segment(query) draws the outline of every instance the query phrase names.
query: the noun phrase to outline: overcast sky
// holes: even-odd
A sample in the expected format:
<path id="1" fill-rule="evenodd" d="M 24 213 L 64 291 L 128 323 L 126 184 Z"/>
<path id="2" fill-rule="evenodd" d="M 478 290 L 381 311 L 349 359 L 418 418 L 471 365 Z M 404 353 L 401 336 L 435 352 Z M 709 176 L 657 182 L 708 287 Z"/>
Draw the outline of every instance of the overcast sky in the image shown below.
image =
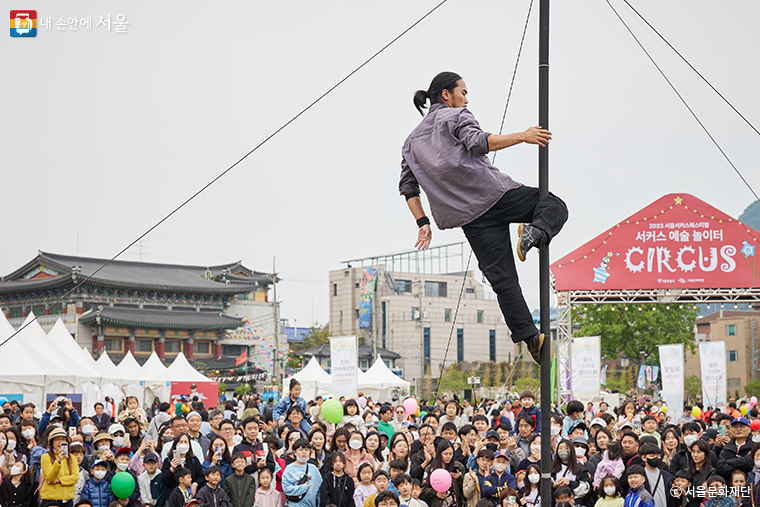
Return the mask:
<path id="1" fill-rule="evenodd" d="M 432 7 L 438 0 L 326 1 L 126 2 L 27 0 L 7 3 L 7 9 L 36 9 L 41 18 L 92 18 L 92 28 L 75 31 L 39 28 L 37 38 L 0 38 L 3 164 L 0 210 L 5 238 L 0 254 L 0 272 L 8 274 L 36 255 L 37 250 L 109 258 L 249 150 Z M 347 259 L 407 250 L 413 246 L 417 228 L 398 191 L 401 144 L 421 118 L 410 101 L 415 90 L 425 89 L 438 71 L 454 70 L 466 78 L 471 109 L 485 131 L 498 130 L 529 1 L 449 0 L 445 5 L 145 239 L 142 260 L 203 265 L 241 260 L 252 269 L 270 271 L 275 256 L 281 277 L 282 316 L 301 326 L 328 320 L 328 272 Z M 734 217 L 740 214 L 753 198 L 602 0 L 553 2 L 551 42 L 551 190 L 566 200 L 571 219 L 552 245 L 553 261 L 659 197 L 670 192 L 691 193 Z M 760 2 L 752 1 L 631 1 L 750 120 L 760 125 L 760 101 L 757 97 Z M 620 0 L 613 1 L 751 184 L 760 190 L 759 137 L 651 33 Z M 537 123 L 537 5 L 536 1 L 505 128 L 515 132 Z M 496 165 L 524 184 L 537 185 L 537 148 L 519 145 L 498 154 Z M 529 307 L 538 307 L 536 255 L 519 268 Z M 125 35 L 94 26 L 104 15 L 125 15 L 130 24 Z M 464 240 L 461 230 L 434 231 L 434 245 Z M 138 260 L 137 249 L 123 259 Z"/>

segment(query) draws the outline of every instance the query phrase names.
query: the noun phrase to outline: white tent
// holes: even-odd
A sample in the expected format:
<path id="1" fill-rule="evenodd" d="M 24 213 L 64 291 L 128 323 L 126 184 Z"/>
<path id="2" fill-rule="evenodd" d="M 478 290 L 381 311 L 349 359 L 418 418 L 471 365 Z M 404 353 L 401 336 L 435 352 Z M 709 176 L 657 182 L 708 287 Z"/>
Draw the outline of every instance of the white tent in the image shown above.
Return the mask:
<path id="1" fill-rule="evenodd" d="M 171 385 L 172 396 L 176 396 L 181 394 L 198 395 L 201 401 L 208 406 L 216 406 L 218 403 L 218 383 L 208 378 L 196 370 L 188 361 L 184 354 L 180 351 L 171 364 L 166 370 L 167 378 L 170 382 L 176 383 Z M 178 383 L 190 383 L 190 386 L 181 387 Z M 178 392 L 175 391 L 175 387 L 182 390 Z"/>
<path id="2" fill-rule="evenodd" d="M 144 382 L 144 398 L 142 401 L 143 406 L 150 406 L 153 402 L 156 396 L 162 401 L 169 400 L 171 393 L 171 384 L 168 379 L 167 374 L 167 369 L 162 363 L 158 356 L 154 351 L 141 368 L 141 372 Z"/>
<path id="3" fill-rule="evenodd" d="M 123 379 L 122 388 L 125 396 L 136 396 L 139 402 L 144 399 L 144 383 L 141 372 L 141 367 L 129 350 L 122 360 L 116 368 L 117 377 Z"/>
<path id="4" fill-rule="evenodd" d="M 89 414 L 96 402 L 101 401 L 100 385 L 105 383 L 94 362 L 82 362 L 82 350 L 68 331 L 62 321 L 58 319 L 53 327 L 47 335 L 47 339 L 49 351 L 47 356 L 64 359 L 66 364 L 71 366 L 71 370 L 77 373 L 77 382 L 74 393 L 82 394 L 82 406 Z"/>
<path id="5" fill-rule="evenodd" d="M 113 381 L 104 383 L 101 387 L 101 394 L 103 398 L 108 397 L 113 398 L 115 404 L 119 404 L 123 397 L 122 384 L 125 382 L 118 376 L 117 369 L 105 350 L 101 354 L 97 361 L 94 360 L 87 349 L 83 349 L 83 353 L 87 356 L 84 360 L 87 364 L 94 362 L 97 368 L 103 378 L 113 379 Z"/>
<path id="6" fill-rule="evenodd" d="M 166 370 L 168 376 L 167 379 L 172 381 L 191 382 L 213 382 L 208 378 L 200 373 L 191 365 L 182 352 L 180 352 L 171 364 Z"/>
<path id="7" fill-rule="evenodd" d="M 358 381 L 358 390 L 368 397 L 377 402 L 390 402 L 395 404 L 399 403 L 409 396 L 410 392 L 410 383 L 397 376 L 387 367 L 382 359 L 378 358 L 372 366 L 365 373 L 360 373 Z"/>
<path id="8" fill-rule="evenodd" d="M 332 382 L 331 377 L 320 365 L 316 357 L 312 356 L 308 364 L 301 370 L 292 376 L 284 379 L 283 392 L 283 398 L 289 394 L 289 386 L 291 378 L 295 378 L 301 385 L 302 389 L 301 396 L 305 399 L 314 399 L 318 396 L 332 396 Z"/>
<path id="9" fill-rule="evenodd" d="M 38 407 L 43 407 L 44 403 L 45 374 L 44 369 L 27 349 L 18 335 L 6 341 L 15 331 L 1 311 L 0 314 L 0 341 L 5 342 L 0 350 L 2 350 L 2 356 L 6 359 L 0 371 L 0 394 L 22 394 L 24 402 L 33 402 Z"/>

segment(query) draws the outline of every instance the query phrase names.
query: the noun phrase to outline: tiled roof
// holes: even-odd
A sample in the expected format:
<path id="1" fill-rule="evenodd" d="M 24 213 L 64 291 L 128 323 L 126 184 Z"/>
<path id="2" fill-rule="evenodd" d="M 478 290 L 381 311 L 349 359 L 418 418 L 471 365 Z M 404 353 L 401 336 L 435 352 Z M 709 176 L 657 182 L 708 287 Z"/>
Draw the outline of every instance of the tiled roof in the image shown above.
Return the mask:
<path id="1" fill-rule="evenodd" d="M 231 317 L 215 312 L 204 312 L 169 310 L 156 310 L 110 307 L 103 307 L 102 310 L 93 309 L 82 315 L 80 322 L 85 323 L 94 322 L 100 312 L 101 321 L 108 323 L 133 327 L 145 327 L 163 329 L 202 330 L 227 329 L 234 329 L 242 326 L 242 319 Z"/>
<path id="2" fill-rule="evenodd" d="M 163 290 L 170 290 L 231 294 L 251 292 L 261 283 L 268 283 L 270 274 L 250 270 L 238 262 L 214 266 L 196 266 L 150 263 L 116 260 L 98 271 L 108 260 L 103 259 L 69 256 L 40 252 L 37 257 L 25 265 L 0 280 L 0 292 L 5 292 L 52 287 L 69 283 L 76 277 L 76 281 L 86 279 L 93 284 L 112 287 Z M 44 266 L 59 274 L 47 278 L 29 279 L 22 278 L 25 273 L 38 266 Z"/>
<path id="3" fill-rule="evenodd" d="M 330 344 L 324 344 L 317 347 L 301 351 L 298 351 L 298 355 L 309 356 L 326 357 L 330 356 Z M 371 359 L 373 355 L 372 347 L 367 345 L 360 345 L 358 349 L 358 357 L 362 359 Z M 402 357 L 400 355 L 390 350 L 382 348 L 377 349 L 379 356 L 385 359 L 398 359 Z"/>

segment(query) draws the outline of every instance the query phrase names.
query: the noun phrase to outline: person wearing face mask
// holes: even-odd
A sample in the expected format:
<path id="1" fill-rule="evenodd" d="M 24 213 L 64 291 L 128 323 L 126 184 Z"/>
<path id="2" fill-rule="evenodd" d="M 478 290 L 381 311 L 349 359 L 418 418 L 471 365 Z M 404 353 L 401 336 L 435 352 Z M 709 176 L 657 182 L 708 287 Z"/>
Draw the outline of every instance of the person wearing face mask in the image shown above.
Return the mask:
<path id="1" fill-rule="evenodd" d="M 126 472 L 133 476 L 135 485 L 139 484 L 137 481 L 138 479 L 137 474 L 129 468 L 130 462 L 131 449 L 128 447 L 123 447 L 118 450 L 115 461 L 117 469 L 115 473 Z M 135 487 L 135 488 L 131 495 L 126 500 L 129 502 L 123 507 L 136 507 L 135 503 L 140 495 L 139 487 Z"/>
<path id="2" fill-rule="evenodd" d="M 27 457 L 27 463 L 31 450 L 36 446 L 39 439 L 37 431 L 37 425 L 31 421 L 22 421 L 18 430 L 12 429 L 14 436 L 13 438 L 16 438 L 16 446 L 15 451 L 17 454 L 21 454 Z M 9 440 L 13 437 L 7 435 Z"/>
<path id="3" fill-rule="evenodd" d="M 569 486 L 575 495 L 575 502 L 582 505 L 585 495 L 589 492 L 591 480 L 587 470 L 578 463 L 574 446 L 569 440 L 563 439 L 558 443 L 556 453 L 551 468 L 551 475 L 554 480 L 552 487 L 554 489 L 564 486 Z"/>
<path id="4" fill-rule="evenodd" d="M 174 490 L 178 484 L 175 474 L 176 470 L 181 467 L 189 470 L 192 477 L 191 489 L 193 495 L 197 492 L 198 488 L 206 482 L 201 463 L 195 455 L 191 445 L 189 436 L 184 432 L 175 436 L 167 456 L 163 462 L 162 471 L 162 480 L 167 492 Z"/>
<path id="5" fill-rule="evenodd" d="M 481 488 L 481 496 L 490 500 L 495 505 L 501 505 L 501 501 L 507 493 L 508 488 L 517 489 L 515 477 L 508 472 L 509 465 L 507 453 L 501 450 L 494 453 L 493 466 L 493 472 L 486 477 Z"/>
<path id="6" fill-rule="evenodd" d="M 286 506 L 291 507 L 313 507 L 317 506 L 323 479 L 317 467 L 309 462 L 311 448 L 307 439 L 301 438 L 294 443 L 293 450 L 297 460 L 287 466 L 282 475 L 282 489 L 287 498 Z"/>
<path id="7" fill-rule="evenodd" d="M 363 462 L 374 463 L 373 458 L 367 454 L 364 445 L 364 436 L 357 430 L 350 433 L 348 443 L 349 450 L 345 455 L 346 462 L 344 471 L 355 481 L 357 481 L 358 466 Z"/>
<path id="8" fill-rule="evenodd" d="M 525 475 L 526 477 L 524 486 L 518 491 L 518 501 L 522 507 L 541 507 L 540 484 L 540 467 L 534 463 L 528 466 Z"/>
<path id="9" fill-rule="evenodd" d="M 692 458 L 690 449 L 693 444 L 701 438 L 702 434 L 702 428 L 700 424 L 696 422 L 690 422 L 684 424 L 682 428 L 683 436 L 683 444 L 670 460 L 669 471 L 672 475 L 679 470 L 687 469 L 691 468 Z M 715 465 L 718 461 L 718 457 L 714 452 L 709 451 L 712 464 Z"/>
<path id="10" fill-rule="evenodd" d="M 522 470 L 527 468 L 530 464 L 536 464 L 540 466 L 541 460 L 541 435 L 537 433 L 532 435 L 529 440 L 529 453 L 526 459 L 522 460 L 516 469 Z"/>
<path id="11" fill-rule="evenodd" d="M 673 475 L 666 470 L 661 458 L 661 453 L 659 448 L 654 444 L 645 444 L 640 449 L 640 454 L 645 464 L 645 479 L 644 486 L 651 495 L 654 502 L 654 507 L 675 507 L 676 503 L 676 499 L 669 493 L 672 487 Z"/>
<path id="12" fill-rule="evenodd" d="M 577 436 L 572 439 L 573 446 L 575 450 L 576 456 L 578 463 L 584 466 L 587 464 L 588 458 L 587 454 L 588 450 L 588 442 L 586 438 L 582 436 Z"/>
<path id="13" fill-rule="evenodd" d="M 4 480 L 0 486 L 0 503 L 5 507 L 30 507 L 35 504 L 33 496 L 32 487 L 28 480 L 24 480 L 26 469 L 25 463 L 17 463 L 12 466 L 9 471 L 7 476 L 3 475 Z"/>
<path id="14" fill-rule="evenodd" d="M 92 503 L 93 507 L 108 507 L 110 503 L 117 500 L 111 490 L 110 483 L 106 478 L 109 474 L 108 469 L 108 463 L 102 460 L 98 460 L 93 463 L 90 474 L 91 478 L 87 481 L 82 489 L 81 496 L 81 500 L 88 500 Z"/>
<path id="15" fill-rule="evenodd" d="M 108 432 L 112 439 L 113 449 L 117 450 L 127 445 L 128 443 L 124 436 L 126 432 L 124 427 L 120 424 L 117 423 L 110 426 Z"/>
<path id="16" fill-rule="evenodd" d="M 98 430 L 97 426 L 95 425 L 90 417 L 81 417 L 79 424 L 79 428 L 81 432 L 84 437 L 83 445 L 85 446 L 85 450 L 86 454 L 92 454 L 93 450 L 93 437 L 97 434 Z"/>

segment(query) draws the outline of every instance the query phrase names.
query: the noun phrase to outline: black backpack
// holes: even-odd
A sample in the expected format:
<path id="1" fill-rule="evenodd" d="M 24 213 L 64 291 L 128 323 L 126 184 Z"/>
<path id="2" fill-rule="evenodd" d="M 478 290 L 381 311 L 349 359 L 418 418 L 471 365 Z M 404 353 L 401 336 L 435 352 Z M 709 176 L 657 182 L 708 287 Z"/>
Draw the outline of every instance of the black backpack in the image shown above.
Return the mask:
<path id="1" fill-rule="evenodd" d="M 309 465 L 308 462 L 305 466 L 305 470 L 304 474 L 296 483 L 296 485 L 302 485 L 308 482 Z M 299 502 L 306 496 L 306 492 L 300 495 L 294 496 L 287 495 L 286 497 L 288 501 L 295 503 Z"/>

